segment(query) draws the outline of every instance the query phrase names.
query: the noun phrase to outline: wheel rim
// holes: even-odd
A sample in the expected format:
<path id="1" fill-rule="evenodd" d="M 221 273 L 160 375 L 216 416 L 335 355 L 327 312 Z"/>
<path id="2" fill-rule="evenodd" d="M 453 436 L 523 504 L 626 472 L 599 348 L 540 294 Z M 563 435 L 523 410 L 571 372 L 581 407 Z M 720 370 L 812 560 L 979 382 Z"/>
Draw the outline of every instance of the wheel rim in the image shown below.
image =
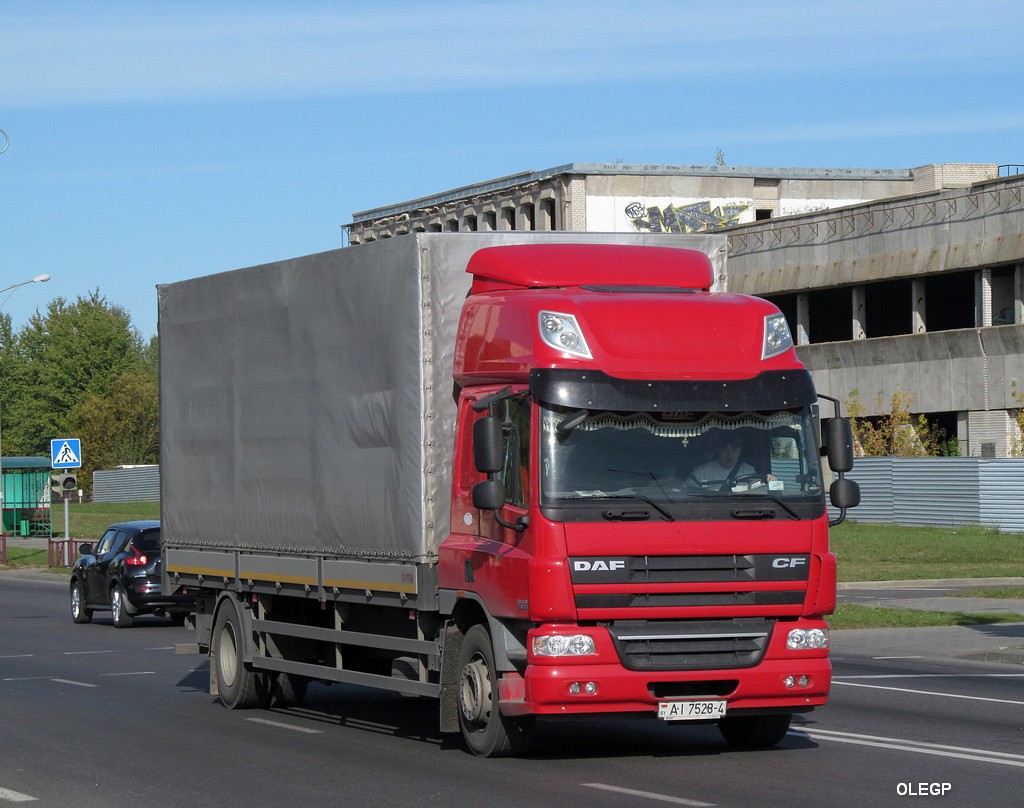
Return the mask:
<path id="1" fill-rule="evenodd" d="M 462 672 L 460 694 L 460 706 L 463 717 L 467 725 L 471 728 L 482 728 L 486 725 L 490 717 L 493 703 L 490 674 L 485 661 L 480 654 L 476 654 L 465 666 Z"/>
<path id="2" fill-rule="evenodd" d="M 226 687 L 230 687 L 234 685 L 238 660 L 236 643 L 233 628 L 230 623 L 225 623 L 221 631 L 218 642 L 218 670 L 221 680 Z"/>
<path id="3" fill-rule="evenodd" d="M 72 589 L 71 593 L 72 609 L 73 617 L 77 618 L 80 617 L 82 608 L 82 594 L 79 586 L 76 584 Z"/>
<path id="4" fill-rule="evenodd" d="M 122 618 L 123 606 L 120 590 L 115 588 L 112 594 L 112 609 L 115 621 L 118 621 Z"/>

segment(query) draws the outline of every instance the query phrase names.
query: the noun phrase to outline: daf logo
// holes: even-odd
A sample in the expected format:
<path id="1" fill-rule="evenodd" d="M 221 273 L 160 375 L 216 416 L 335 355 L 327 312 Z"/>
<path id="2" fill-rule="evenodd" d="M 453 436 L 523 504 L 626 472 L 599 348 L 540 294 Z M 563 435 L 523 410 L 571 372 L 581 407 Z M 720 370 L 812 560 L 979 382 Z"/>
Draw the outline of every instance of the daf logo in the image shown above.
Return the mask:
<path id="1" fill-rule="evenodd" d="M 778 569 L 794 568 L 806 565 L 808 559 L 799 557 L 779 557 L 772 560 L 772 567 Z"/>
<path id="2" fill-rule="evenodd" d="M 573 567 L 574 571 L 582 572 L 591 571 L 612 571 L 625 569 L 626 561 L 619 559 L 596 559 L 592 561 L 588 560 L 573 560 Z"/>

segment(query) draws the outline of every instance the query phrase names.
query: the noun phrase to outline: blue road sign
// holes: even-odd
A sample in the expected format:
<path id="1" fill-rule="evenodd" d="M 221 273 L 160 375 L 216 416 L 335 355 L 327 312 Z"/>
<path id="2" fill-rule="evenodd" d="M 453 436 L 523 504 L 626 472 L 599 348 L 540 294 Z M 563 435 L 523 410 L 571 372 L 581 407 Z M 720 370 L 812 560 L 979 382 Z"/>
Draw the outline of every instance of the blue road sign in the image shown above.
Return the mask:
<path id="1" fill-rule="evenodd" d="M 55 469 L 66 468 L 81 468 L 81 440 L 76 438 L 51 440 L 51 467 Z"/>

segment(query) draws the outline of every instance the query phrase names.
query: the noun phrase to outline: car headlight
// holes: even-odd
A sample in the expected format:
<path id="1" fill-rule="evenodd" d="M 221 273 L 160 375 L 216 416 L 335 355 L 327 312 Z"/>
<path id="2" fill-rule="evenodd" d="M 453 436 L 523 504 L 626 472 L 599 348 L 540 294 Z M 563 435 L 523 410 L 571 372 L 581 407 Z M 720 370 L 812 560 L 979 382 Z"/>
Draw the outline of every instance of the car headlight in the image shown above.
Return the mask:
<path id="1" fill-rule="evenodd" d="M 596 646 L 592 636 L 585 634 L 574 634 L 572 635 L 542 635 L 534 637 L 532 643 L 533 653 L 538 656 L 583 656 L 596 654 Z"/>

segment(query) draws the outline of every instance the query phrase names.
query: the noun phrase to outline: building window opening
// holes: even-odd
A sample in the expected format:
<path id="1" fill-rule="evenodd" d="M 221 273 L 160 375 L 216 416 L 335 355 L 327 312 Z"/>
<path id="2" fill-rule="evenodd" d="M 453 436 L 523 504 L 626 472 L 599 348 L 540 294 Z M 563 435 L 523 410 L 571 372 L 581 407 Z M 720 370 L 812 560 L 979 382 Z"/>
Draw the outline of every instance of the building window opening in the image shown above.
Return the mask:
<path id="1" fill-rule="evenodd" d="M 516 222 L 515 209 L 511 207 L 506 207 L 502 209 L 502 218 L 503 230 L 516 230 Z"/>
<path id="2" fill-rule="evenodd" d="M 536 216 L 535 205 L 532 203 L 524 203 L 521 207 L 522 217 L 523 215 L 524 230 L 528 230 L 532 231 L 537 229 L 536 224 Z"/>
<path id="3" fill-rule="evenodd" d="M 808 312 L 809 332 L 808 337 L 810 344 L 853 340 L 852 287 L 839 287 L 808 293 Z"/>
<path id="4" fill-rule="evenodd" d="M 755 210 L 755 221 L 762 221 L 767 220 L 772 218 L 772 210 L 770 209 L 759 208 Z"/>
<path id="5" fill-rule="evenodd" d="M 865 331 L 868 338 L 911 334 L 912 330 L 912 283 L 909 278 L 868 284 L 864 285 L 865 297 Z"/>
<path id="6" fill-rule="evenodd" d="M 545 198 L 540 201 L 540 214 L 539 229 L 544 230 L 556 230 L 556 208 L 555 199 L 551 198 Z"/>
<path id="7" fill-rule="evenodd" d="M 1011 266 L 991 269 L 991 321 L 993 325 L 1005 325 L 1014 324 L 1016 303 L 1015 294 L 1015 268 Z"/>
<path id="8" fill-rule="evenodd" d="M 926 313 L 926 331 L 931 332 L 976 327 L 975 284 L 973 271 L 937 276 L 925 278 Z"/>

